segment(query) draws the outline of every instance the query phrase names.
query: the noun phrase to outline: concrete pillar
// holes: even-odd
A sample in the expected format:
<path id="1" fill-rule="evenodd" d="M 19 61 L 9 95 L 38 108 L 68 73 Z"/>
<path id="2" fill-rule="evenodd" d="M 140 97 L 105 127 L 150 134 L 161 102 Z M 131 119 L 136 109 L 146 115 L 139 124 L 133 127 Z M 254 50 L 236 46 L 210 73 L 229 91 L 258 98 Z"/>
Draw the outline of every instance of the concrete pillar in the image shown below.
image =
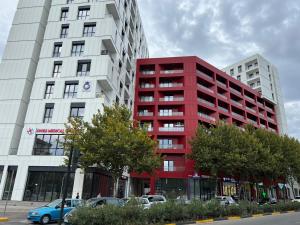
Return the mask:
<path id="1" fill-rule="evenodd" d="M 8 171 L 7 170 L 8 166 L 6 165 L 5 167 L 4 165 L 3 172 L 0 184 L 0 198 L 1 200 L 4 192 L 4 190 L 7 176 L 7 174 Z"/>
<path id="2" fill-rule="evenodd" d="M 28 166 L 26 165 L 19 165 L 17 171 L 17 172 L 13 189 L 11 200 L 18 201 L 22 201 L 24 193 L 27 180 L 28 172 Z"/>
<path id="3" fill-rule="evenodd" d="M 77 170 L 76 168 L 75 175 L 73 189 L 72 193 L 72 197 L 75 198 L 78 192 L 81 199 L 82 197 L 83 188 L 84 182 L 84 171 L 82 169 L 78 168 Z"/>

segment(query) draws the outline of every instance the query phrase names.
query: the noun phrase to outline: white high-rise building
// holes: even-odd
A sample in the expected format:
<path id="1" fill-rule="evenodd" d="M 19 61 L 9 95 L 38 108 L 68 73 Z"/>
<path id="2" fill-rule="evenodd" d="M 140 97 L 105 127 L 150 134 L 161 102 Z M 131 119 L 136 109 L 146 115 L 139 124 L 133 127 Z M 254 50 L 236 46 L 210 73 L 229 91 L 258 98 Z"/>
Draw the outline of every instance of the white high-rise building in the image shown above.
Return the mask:
<path id="1" fill-rule="evenodd" d="M 64 124 L 70 116 L 75 117 L 80 117 L 89 122 L 94 114 L 105 105 L 109 105 L 116 101 L 132 107 L 134 93 L 135 59 L 148 57 L 148 50 L 136 0 L 20 0 L 18 5 L 0 67 L 0 199 L 39 201 L 48 201 L 58 198 L 61 193 L 61 184 L 65 176 L 66 169 L 62 167 L 64 156 L 63 149 L 60 142 L 63 140 Z M 86 198 L 97 195 L 100 191 L 103 197 L 111 194 L 111 177 L 103 171 L 93 170 L 82 172 L 78 169 L 73 173 L 69 187 L 69 195 L 79 195 Z M 126 182 L 126 177 L 120 183 L 121 190 L 125 190 Z"/>
<path id="2" fill-rule="evenodd" d="M 223 71 L 251 87 L 261 93 L 263 97 L 276 104 L 275 108 L 277 117 L 277 122 L 279 127 L 279 131 L 282 135 L 287 133 L 287 123 L 286 119 L 283 99 L 279 79 L 279 75 L 276 67 L 259 54 L 256 54 L 252 56 L 224 68 Z"/>

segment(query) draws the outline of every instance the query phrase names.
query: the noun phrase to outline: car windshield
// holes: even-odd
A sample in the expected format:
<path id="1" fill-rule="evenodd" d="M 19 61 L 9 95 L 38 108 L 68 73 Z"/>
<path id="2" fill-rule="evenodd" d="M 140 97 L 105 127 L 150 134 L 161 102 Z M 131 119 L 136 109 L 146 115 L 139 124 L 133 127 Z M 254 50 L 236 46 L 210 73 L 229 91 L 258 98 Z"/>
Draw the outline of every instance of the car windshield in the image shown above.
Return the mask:
<path id="1" fill-rule="evenodd" d="M 300 196 L 296 196 L 298 197 L 295 197 L 295 199 L 300 199 Z"/>
<path id="2" fill-rule="evenodd" d="M 61 204 L 62 200 L 60 199 L 58 199 L 44 206 L 48 207 L 53 208 Z"/>

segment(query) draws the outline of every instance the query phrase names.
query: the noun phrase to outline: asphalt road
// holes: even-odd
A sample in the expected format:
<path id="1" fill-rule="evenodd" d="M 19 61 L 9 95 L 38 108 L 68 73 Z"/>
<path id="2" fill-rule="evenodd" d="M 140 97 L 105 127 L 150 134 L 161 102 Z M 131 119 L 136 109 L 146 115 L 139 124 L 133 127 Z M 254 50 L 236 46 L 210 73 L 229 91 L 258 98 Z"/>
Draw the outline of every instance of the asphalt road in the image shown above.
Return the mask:
<path id="1" fill-rule="evenodd" d="M 26 212 L 8 212 L 5 216 L 9 218 L 9 222 L 5 222 L 1 223 L 0 221 L 0 225 L 24 225 L 33 224 L 29 222 L 26 218 Z M 51 225 L 57 225 L 56 223 L 52 223 Z"/>

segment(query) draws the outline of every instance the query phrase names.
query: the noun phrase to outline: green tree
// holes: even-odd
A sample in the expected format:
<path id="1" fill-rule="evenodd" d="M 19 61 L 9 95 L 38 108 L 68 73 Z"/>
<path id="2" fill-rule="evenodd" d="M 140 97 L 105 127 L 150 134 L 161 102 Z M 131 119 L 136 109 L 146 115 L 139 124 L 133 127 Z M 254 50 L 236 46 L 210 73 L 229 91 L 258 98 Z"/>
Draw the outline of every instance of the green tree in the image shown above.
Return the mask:
<path id="1" fill-rule="evenodd" d="M 72 148 L 78 150 L 81 154 L 79 164 L 82 168 L 95 167 L 103 169 L 109 172 L 112 176 L 114 184 L 114 196 L 117 195 L 118 182 L 120 177 L 126 172 L 136 172 L 141 173 L 143 172 L 152 173 L 154 169 L 162 165 L 160 156 L 155 153 L 155 150 L 157 143 L 148 136 L 146 131 L 138 126 L 131 118 L 131 113 L 126 107 L 116 104 L 111 107 L 104 106 L 104 113 L 99 112 L 93 116 L 91 123 L 83 121 L 79 119 L 70 119 L 69 123 L 65 125 L 66 129 L 65 142 L 65 149 L 68 153 Z"/>

